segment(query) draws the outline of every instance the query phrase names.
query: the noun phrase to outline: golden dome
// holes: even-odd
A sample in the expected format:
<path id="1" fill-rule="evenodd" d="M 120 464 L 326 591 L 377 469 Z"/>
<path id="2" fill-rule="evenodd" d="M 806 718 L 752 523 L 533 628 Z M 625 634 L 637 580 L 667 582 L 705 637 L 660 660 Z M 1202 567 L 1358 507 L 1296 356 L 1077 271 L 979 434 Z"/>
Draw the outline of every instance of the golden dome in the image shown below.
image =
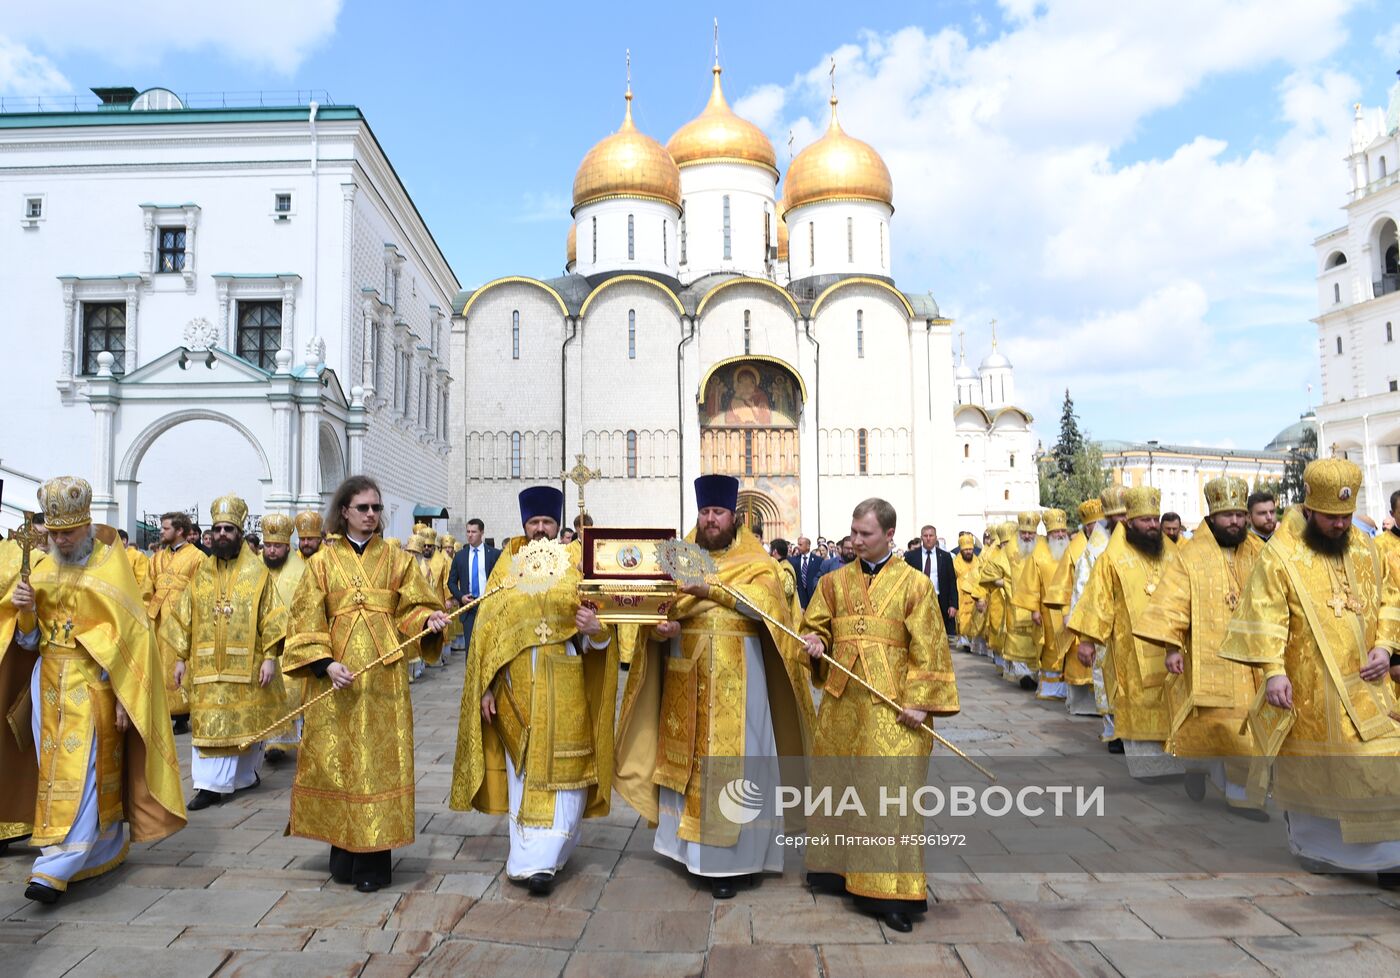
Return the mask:
<path id="1" fill-rule="evenodd" d="M 626 93 L 626 113 L 621 128 L 595 145 L 584 158 L 578 169 L 573 186 L 573 204 L 575 209 L 587 203 L 614 197 L 641 197 L 667 202 L 678 208 L 681 202 L 679 170 L 671 157 L 659 142 L 639 132 L 633 124 L 631 112 L 631 88 Z"/>
<path id="2" fill-rule="evenodd" d="M 784 181 L 783 210 L 789 212 L 797 207 L 823 200 L 871 200 L 892 206 L 893 192 L 891 176 L 882 158 L 871 146 L 846 134 L 840 126 L 836 110 L 837 100 L 834 95 L 831 99 L 831 119 L 828 131 L 822 138 L 804 148 L 790 164 Z"/>
<path id="3" fill-rule="evenodd" d="M 721 68 L 717 63 L 713 68 L 713 86 L 709 101 L 700 115 L 680 128 L 665 146 L 679 168 L 709 162 L 731 162 L 765 167 L 777 175 L 775 152 L 769 140 L 757 126 L 737 116 L 726 101 L 721 86 Z"/>
<path id="4" fill-rule="evenodd" d="M 571 223 L 567 236 L 566 251 L 566 264 L 572 265 L 576 263 L 577 253 L 577 223 Z"/>

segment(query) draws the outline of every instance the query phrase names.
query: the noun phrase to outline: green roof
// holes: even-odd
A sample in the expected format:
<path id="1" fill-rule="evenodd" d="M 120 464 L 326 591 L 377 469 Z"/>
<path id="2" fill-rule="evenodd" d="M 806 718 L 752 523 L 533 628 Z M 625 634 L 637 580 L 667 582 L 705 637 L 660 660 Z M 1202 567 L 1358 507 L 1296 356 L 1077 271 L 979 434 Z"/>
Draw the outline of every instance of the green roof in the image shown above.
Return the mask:
<path id="1" fill-rule="evenodd" d="M 0 113 L 0 129 L 13 129 L 63 127 L 268 122 L 285 121 L 306 122 L 310 106 L 287 106 L 283 107 L 244 107 L 123 111 L 99 110 L 63 112 Z M 339 120 L 363 120 L 363 115 L 357 107 L 350 105 L 327 105 L 318 107 L 316 121 Z"/>

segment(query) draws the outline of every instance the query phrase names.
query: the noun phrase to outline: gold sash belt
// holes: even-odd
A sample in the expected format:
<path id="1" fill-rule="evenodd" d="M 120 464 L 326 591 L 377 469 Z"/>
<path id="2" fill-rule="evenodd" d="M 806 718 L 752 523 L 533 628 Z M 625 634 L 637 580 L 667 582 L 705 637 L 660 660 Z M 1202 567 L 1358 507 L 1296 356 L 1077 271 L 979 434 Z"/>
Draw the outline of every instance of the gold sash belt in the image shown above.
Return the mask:
<path id="1" fill-rule="evenodd" d="M 391 614 L 398 608 L 398 594 L 390 589 L 354 588 L 330 592 L 326 598 L 328 615 L 330 619 L 358 612 L 379 612 Z"/>

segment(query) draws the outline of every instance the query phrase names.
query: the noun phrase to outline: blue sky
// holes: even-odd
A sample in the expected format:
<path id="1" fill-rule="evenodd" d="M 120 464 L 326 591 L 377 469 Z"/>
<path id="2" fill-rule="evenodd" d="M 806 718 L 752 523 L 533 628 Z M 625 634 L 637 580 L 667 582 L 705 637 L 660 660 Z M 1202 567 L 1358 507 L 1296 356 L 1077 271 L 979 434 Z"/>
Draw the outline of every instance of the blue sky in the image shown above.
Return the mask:
<path id="1" fill-rule="evenodd" d="M 1312 236 L 1341 224 L 1351 101 L 1383 106 L 1400 64 L 1400 17 L 1390 5 L 1362 0 L 1200 0 L 1163 5 L 1083 0 L 791 5 L 717 3 L 680 13 L 663 5 L 508 5 L 246 0 L 235 20 L 198 14 L 171 19 L 162 4 L 134 0 L 118 8 L 85 0 L 44 8 L 0 0 L 0 95 L 23 95 L 119 84 L 190 91 L 319 88 L 363 110 L 465 286 L 506 274 L 554 275 L 562 268 L 572 174 L 586 150 L 621 122 L 625 50 L 631 48 L 636 124 L 661 141 L 704 107 L 716 16 L 726 92 L 737 109 L 768 130 L 784 162 L 790 131 L 798 150 L 824 127 L 827 59 L 836 57 L 844 126 L 882 151 L 895 177 L 894 273 L 906 291 L 931 291 L 966 336 L 972 360 L 987 352 L 987 321 L 997 318 L 1002 348 L 1016 364 L 1020 399 L 1039 417 L 1041 437 L 1053 441 L 1063 389 L 1069 386 L 1088 430 L 1099 436 L 1257 448 L 1297 416 L 1317 382 Z"/>

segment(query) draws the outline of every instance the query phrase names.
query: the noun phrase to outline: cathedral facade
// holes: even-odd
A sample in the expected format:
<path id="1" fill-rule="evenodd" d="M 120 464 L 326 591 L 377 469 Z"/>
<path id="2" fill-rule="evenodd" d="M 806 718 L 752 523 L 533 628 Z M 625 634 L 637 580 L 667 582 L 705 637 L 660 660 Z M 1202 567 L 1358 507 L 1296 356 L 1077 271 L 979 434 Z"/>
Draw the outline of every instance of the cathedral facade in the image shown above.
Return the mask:
<path id="1" fill-rule="evenodd" d="M 511 275 L 460 294 L 455 302 L 450 356 L 467 395 L 453 401 L 453 518 L 481 517 L 494 537 L 516 532 L 515 492 L 530 483 L 555 483 L 581 458 L 599 477 L 587 485 L 588 510 L 600 525 L 653 525 L 687 529 L 696 518 L 691 480 L 704 473 L 730 473 L 741 480 L 741 508 L 768 538 L 844 534 L 854 504 L 871 495 L 889 499 L 898 510 L 902 535 L 938 520 L 946 538 L 960 516 L 951 325 L 927 292 L 902 290 L 891 274 L 893 185 L 877 150 L 844 132 L 833 95 L 828 129 L 780 174 L 772 145 L 762 131 L 729 109 L 716 63 L 708 106 L 664 145 L 636 129 L 628 89 L 622 127 L 590 149 L 577 170 L 564 276 L 546 279 Z"/>

